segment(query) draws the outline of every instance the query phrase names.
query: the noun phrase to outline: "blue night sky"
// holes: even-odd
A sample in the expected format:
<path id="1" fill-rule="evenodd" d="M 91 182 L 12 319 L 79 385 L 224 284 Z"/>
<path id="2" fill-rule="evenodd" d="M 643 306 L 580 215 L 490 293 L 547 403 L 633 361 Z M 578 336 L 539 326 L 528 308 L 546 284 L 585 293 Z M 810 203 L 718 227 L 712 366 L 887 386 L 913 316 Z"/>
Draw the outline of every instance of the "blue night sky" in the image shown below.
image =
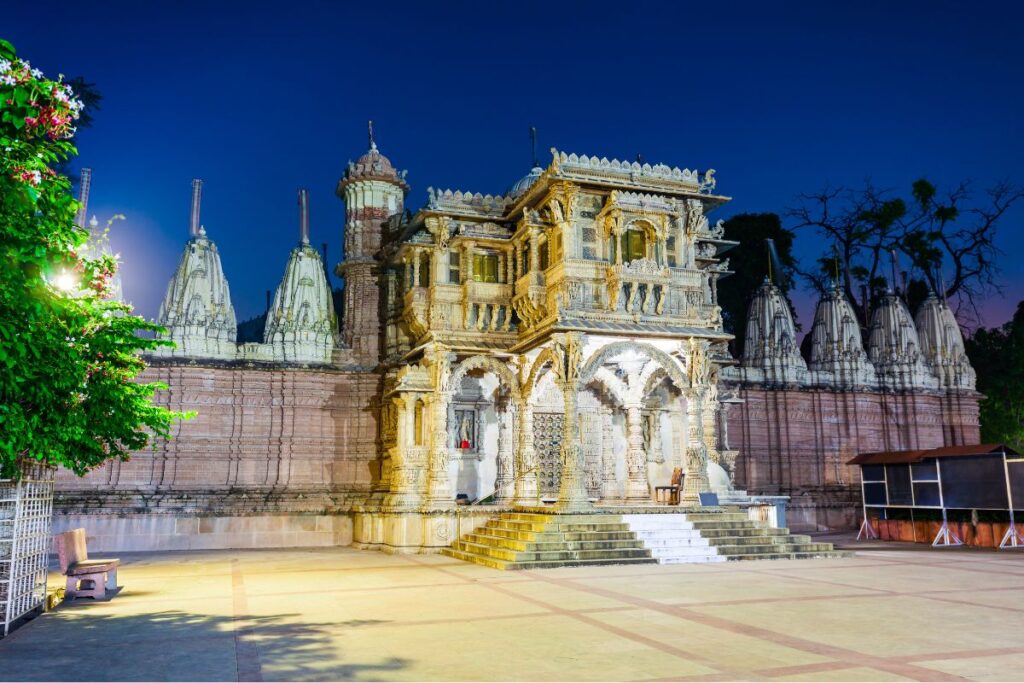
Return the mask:
<path id="1" fill-rule="evenodd" d="M 379 147 L 400 168 L 409 169 L 411 209 L 424 204 L 427 186 L 499 193 L 529 170 L 528 126 L 538 127 L 542 162 L 551 146 L 573 152 L 717 170 L 718 191 L 736 198 L 713 218 L 754 211 L 783 211 L 798 194 L 830 184 L 859 184 L 868 176 L 879 186 L 903 189 L 922 175 L 942 185 L 973 178 L 979 189 L 1001 179 L 1024 184 L 1021 122 L 1024 118 L 1022 11 L 1020 3 L 913 2 L 660 3 L 302 3 L 49 2 L 46 13 L 29 2 L 6 6 L 0 34 L 47 74 L 81 75 L 96 83 L 104 98 L 95 126 L 79 135 L 80 164 L 95 169 L 90 211 L 103 219 L 124 212 L 111 238 L 122 259 L 126 295 L 145 316 L 154 316 L 187 234 L 190 179 L 205 180 L 202 221 L 220 248 L 240 321 L 263 311 L 265 290 L 275 288 L 297 235 L 296 188 L 310 188 L 313 242 L 328 241 L 332 266 L 339 259 L 344 208 L 333 189 L 346 163 L 366 151 L 366 119 L 374 119 Z M 1017 206 L 1002 224 L 1000 239 L 1005 297 L 986 304 L 985 324 L 1002 324 L 1024 294 L 1022 207 Z M 809 234 L 798 241 L 798 254 L 812 256 L 822 248 Z M 805 331 L 811 314 L 804 294 L 797 301 Z"/>

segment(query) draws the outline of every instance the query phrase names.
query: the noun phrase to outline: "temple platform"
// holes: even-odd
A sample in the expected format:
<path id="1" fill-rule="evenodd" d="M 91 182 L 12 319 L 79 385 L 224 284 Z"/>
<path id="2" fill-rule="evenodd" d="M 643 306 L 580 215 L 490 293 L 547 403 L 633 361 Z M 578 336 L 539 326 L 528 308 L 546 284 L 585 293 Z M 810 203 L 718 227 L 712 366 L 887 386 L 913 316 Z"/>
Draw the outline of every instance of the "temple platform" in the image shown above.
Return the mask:
<path id="1" fill-rule="evenodd" d="M 530 506 L 503 513 L 467 534 L 460 534 L 458 540 L 440 552 L 451 557 L 498 569 L 531 569 L 577 566 L 650 563 L 669 564 L 718 562 L 730 560 L 777 559 L 801 559 L 819 557 L 845 557 L 846 553 L 835 551 L 831 544 L 813 542 L 809 536 L 789 534 L 788 529 L 771 526 L 767 522 L 751 519 L 745 510 L 727 507 L 634 506 L 612 506 L 567 512 L 549 508 Z"/>

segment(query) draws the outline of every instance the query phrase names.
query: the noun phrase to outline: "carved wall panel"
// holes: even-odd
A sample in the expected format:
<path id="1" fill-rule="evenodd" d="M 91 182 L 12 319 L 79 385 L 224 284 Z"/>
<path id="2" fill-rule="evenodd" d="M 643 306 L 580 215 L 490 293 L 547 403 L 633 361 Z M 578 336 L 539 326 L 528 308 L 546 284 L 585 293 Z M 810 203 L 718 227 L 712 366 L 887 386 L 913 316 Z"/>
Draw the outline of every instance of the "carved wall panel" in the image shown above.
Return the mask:
<path id="1" fill-rule="evenodd" d="M 601 457 L 601 438 L 603 429 L 601 412 L 594 410 L 580 413 L 580 432 L 585 461 L 585 482 L 588 494 L 592 497 L 600 497 L 602 468 Z"/>
<path id="2" fill-rule="evenodd" d="M 564 415 L 556 413 L 534 413 L 534 448 L 537 456 L 538 468 L 538 482 L 541 498 L 557 498 L 560 483 L 561 465 L 560 450 L 564 427 Z"/>

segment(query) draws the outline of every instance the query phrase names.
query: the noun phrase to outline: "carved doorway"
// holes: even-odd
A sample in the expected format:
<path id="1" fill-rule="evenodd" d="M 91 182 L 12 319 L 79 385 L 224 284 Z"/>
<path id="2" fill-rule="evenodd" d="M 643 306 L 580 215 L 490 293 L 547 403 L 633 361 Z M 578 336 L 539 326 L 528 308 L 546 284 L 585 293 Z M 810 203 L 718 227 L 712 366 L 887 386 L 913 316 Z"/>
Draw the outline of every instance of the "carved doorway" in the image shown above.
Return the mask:
<path id="1" fill-rule="evenodd" d="M 535 413 L 533 422 L 534 428 L 534 448 L 538 464 L 538 485 L 541 498 L 548 499 L 557 499 L 560 484 L 561 462 L 560 450 L 564 427 L 564 415 L 557 413 Z"/>

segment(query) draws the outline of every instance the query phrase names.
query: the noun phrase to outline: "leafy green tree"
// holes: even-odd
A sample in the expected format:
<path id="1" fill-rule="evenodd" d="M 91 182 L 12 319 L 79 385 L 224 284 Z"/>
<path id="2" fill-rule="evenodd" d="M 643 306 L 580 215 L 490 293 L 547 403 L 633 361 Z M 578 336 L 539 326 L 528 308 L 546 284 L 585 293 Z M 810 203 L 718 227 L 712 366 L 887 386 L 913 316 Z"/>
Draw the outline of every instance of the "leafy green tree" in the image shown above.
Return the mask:
<path id="1" fill-rule="evenodd" d="M 981 437 L 984 442 L 1006 443 L 1018 450 L 1024 450 L 1024 301 L 1021 301 L 1011 321 L 1001 327 L 988 329 L 980 328 L 965 340 L 966 351 L 977 374 L 977 389 L 985 395 L 980 405 Z"/>
<path id="2" fill-rule="evenodd" d="M 724 222 L 726 239 L 739 241 L 739 245 L 724 254 L 729 260 L 729 270 L 734 272 L 718 284 L 718 302 L 721 307 L 725 329 L 736 336 L 733 350 L 736 355 L 743 349 L 747 311 L 752 296 L 769 275 L 769 254 L 766 242 L 770 238 L 774 243 L 780 262 L 772 266 L 773 281 L 785 294 L 790 291 L 794 282 L 793 274 L 796 263 L 792 253 L 794 234 L 783 227 L 779 216 L 773 213 L 758 213 L 754 214 L 737 214 Z"/>
<path id="3" fill-rule="evenodd" d="M 130 314 L 132 308 L 106 297 L 117 263 L 113 257 L 93 254 L 87 245 L 88 233 L 73 222 L 79 203 L 72 197 L 69 179 L 54 169 L 77 153 L 71 141 L 83 106 L 68 84 L 48 79 L 18 56 L 10 43 L 0 40 L 0 223 L 0 477 L 18 476 L 20 460 L 30 458 L 66 467 L 80 475 L 112 458 L 127 459 L 131 451 L 147 447 L 155 437 L 167 437 L 172 420 L 188 416 L 152 404 L 155 391 L 167 387 L 134 381 L 145 366 L 138 353 L 168 343 L 139 336 L 139 331 L 158 332 L 162 328 Z"/>

